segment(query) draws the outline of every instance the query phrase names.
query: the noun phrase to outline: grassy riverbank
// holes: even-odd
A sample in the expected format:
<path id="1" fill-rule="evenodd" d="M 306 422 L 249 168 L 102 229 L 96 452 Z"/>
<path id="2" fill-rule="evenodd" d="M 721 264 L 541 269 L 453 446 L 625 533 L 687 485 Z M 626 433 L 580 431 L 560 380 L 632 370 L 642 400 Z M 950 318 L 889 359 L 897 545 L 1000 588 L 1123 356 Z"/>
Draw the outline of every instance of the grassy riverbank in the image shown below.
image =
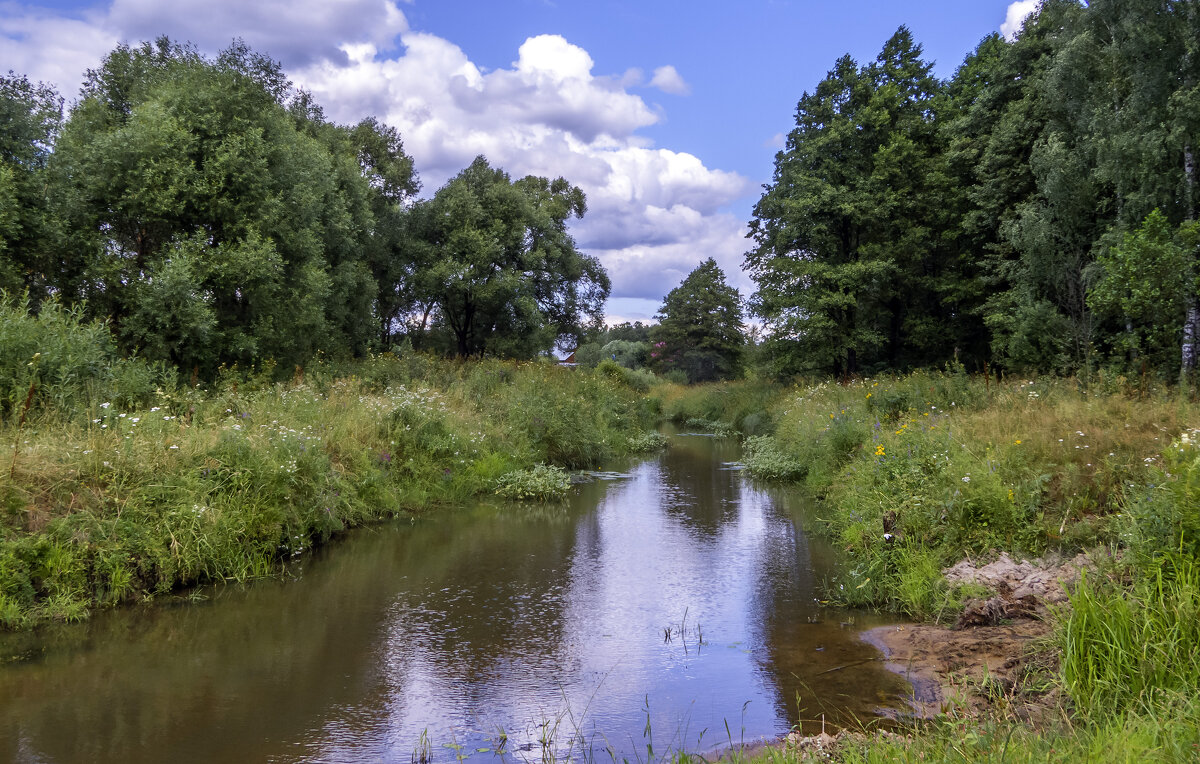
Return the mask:
<path id="1" fill-rule="evenodd" d="M 655 443 L 644 437 L 656 418 L 650 402 L 611 376 L 566 370 L 542 363 L 450 362 L 419 355 L 379 356 L 350 365 L 314 364 L 283 383 L 274 382 L 271 368 L 252 376 L 230 371 L 210 385 L 175 384 L 162 370 L 118 358 L 106 330 L 50 308 L 35 319 L 9 307 L 3 317 L 5 360 L 1 365 L 0 486 L 0 627 L 23 628 L 49 620 L 80 620 L 97 608 L 152 596 L 189 584 L 272 574 L 284 562 L 352 526 L 505 490 L 513 473 L 541 464 L 578 469 Z M 546 469 L 526 474 L 529 490 L 555 490 L 561 479 Z"/>
<path id="2" fill-rule="evenodd" d="M 965 557 L 986 559 L 1004 550 L 1019 558 L 1092 551 L 1096 562 L 1065 607 L 1052 611 L 1053 637 L 1049 644 L 1029 646 L 1047 656 L 1050 667 L 1011 687 L 996 683 L 971 689 L 987 701 L 981 718 L 951 704 L 938 720 L 920 725 L 906 738 L 864 736 L 841 740 L 828 751 L 834 760 L 849 762 L 916 761 L 1195 761 L 1200 755 L 1200 449 L 1196 446 L 1200 406 L 1170 391 L 1131 385 L 1126 380 L 1098 378 L 1089 385 L 1066 379 L 1012 380 L 1002 384 L 957 373 L 924 373 L 782 389 L 754 382 L 688 388 L 662 387 L 655 392 L 667 416 L 742 432 L 746 438 L 748 468 L 762 478 L 803 483 L 824 497 L 818 529 L 835 539 L 847 554 L 846 571 L 828 586 L 830 599 L 899 611 L 919 620 L 952 621 L 967 597 L 979 593 L 947 585 L 941 570 Z M 795 761 L 817 756 L 812 748 L 765 750 L 755 761 Z M 1033 696 L 1053 711 L 1032 725 L 1022 705 Z"/>

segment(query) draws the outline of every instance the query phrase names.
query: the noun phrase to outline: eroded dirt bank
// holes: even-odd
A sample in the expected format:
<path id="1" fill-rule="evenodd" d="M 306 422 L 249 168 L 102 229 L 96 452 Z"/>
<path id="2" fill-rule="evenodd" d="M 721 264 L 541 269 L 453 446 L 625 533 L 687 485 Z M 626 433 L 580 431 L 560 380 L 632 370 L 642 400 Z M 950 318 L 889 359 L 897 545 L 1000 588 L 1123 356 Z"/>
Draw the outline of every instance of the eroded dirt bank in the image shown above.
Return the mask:
<path id="1" fill-rule="evenodd" d="M 1084 554 L 1071 559 L 1024 560 L 1017 562 L 1004 553 L 997 560 L 981 566 L 967 559 L 942 572 L 951 585 L 973 585 L 988 591 L 988 596 L 970 601 L 953 628 L 922 624 L 895 625 L 875 628 L 864 633 L 863 638 L 884 652 L 888 667 L 906 677 L 913 685 L 912 703 L 914 715 L 924 717 L 950 712 L 971 714 L 1001 705 L 1008 711 L 1034 721 L 1054 707 L 1047 678 L 1058 666 L 1049 641 L 1052 629 L 1048 621 L 1050 607 L 1065 606 L 1070 589 L 1090 562 Z"/>

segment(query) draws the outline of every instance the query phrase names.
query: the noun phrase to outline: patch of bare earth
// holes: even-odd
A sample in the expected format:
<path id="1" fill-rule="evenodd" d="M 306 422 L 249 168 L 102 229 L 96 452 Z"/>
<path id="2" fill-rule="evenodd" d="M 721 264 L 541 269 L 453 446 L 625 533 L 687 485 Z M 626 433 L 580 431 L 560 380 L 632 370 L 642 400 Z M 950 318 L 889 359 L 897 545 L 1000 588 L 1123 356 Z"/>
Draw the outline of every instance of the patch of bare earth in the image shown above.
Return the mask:
<path id="1" fill-rule="evenodd" d="M 979 567 L 968 559 L 942 572 L 951 585 L 969 584 L 985 588 L 991 596 L 970 601 L 954 627 L 914 624 L 879 627 L 865 632 L 863 638 L 883 651 L 888 667 L 906 677 L 914 685 L 910 701 L 914 715 L 926 718 L 949 712 L 973 714 L 999 709 L 1035 723 L 1057 708 L 1057 699 L 1049 690 L 1048 676 L 1057 668 L 1057 659 L 1047 641 L 1052 629 L 1046 618 L 1048 606 L 1066 602 L 1068 589 L 1090 563 L 1084 554 L 1070 560 L 1014 561 L 1005 553 L 998 560 Z"/>

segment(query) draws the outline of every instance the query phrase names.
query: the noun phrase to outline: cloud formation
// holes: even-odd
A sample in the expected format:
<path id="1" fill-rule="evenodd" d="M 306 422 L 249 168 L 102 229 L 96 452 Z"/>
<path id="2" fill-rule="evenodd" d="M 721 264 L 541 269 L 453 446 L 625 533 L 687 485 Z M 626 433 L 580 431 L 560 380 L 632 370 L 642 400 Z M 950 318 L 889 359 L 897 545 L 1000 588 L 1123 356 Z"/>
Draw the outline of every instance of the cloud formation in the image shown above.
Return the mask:
<path id="1" fill-rule="evenodd" d="M 1040 0 L 1017 0 L 1008 6 L 1005 20 L 1001 25 L 1000 30 L 1003 36 L 1010 41 L 1014 40 L 1021 29 L 1025 19 L 1037 10 Z"/>
<path id="2" fill-rule="evenodd" d="M 76 92 L 85 69 L 96 66 L 119 41 L 136 42 L 166 34 L 212 54 L 239 36 L 254 49 L 279 59 L 296 85 L 311 91 L 331 119 L 348 124 L 373 115 L 399 129 L 429 194 L 481 154 L 513 175 L 564 176 L 588 194 L 589 213 L 571 229 L 582 249 L 599 257 L 614 279 L 613 297 L 659 300 L 704 258 L 715 256 L 733 282 L 747 286 L 739 271 L 745 225 L 720 208 L 746 193 L 749 184 L 741 175 L 709 168 L 696 156 L 656 146 L 637 132 L 662 120 L 662 111 L 629 90 L 644 84 L 644 74 L 635 67 L 616 74 L 597 74 L 591 54 L 557 34 L 539 35 L 524 41 L 510 66 L 484 72 L 452 41 L 411 28 L 393 0 L 349 0 L 334 5 L 323 0 L 176 0 L 114 0 L 75 18 L 17 5 L 0 18 L 0 70 L 12 69 L 55 84 L 68 96 Z M 656 68 L 648 84 L 667 93 L 685 94 L 689 87 L 672 65 Z"/>
<path id="3" fill-rule="evenodd" d="M 650 145 L 637 131 L 659 121 L 660 115 L 629 90 L 641 77 L 635 70 L 616 77 L 596 75 L 590 54 L 556 34 L 528 38 L 509 67 L 483 73 L 460 48 L 445 39 L 418 32 L 402 33 L 403 55 L 385 56 L 368 44 L 348 49 L 349 66 L 327 61 L 294 73 L 335 118 L 346 121 L 371 112 L 399 128 L 420 169 L 427 191 L 433 190 L 481 153 L 516 177 L 528 174 L 566 177 L 587 192 L 589 212 L 572 230 L 581 248 L 599 257 L 613 277 L 613 297 L 659 300 L 704 258 L 715 256 L 733 282 L 748 287 L 739 270 L 745 246 L 743 222 L 719 210 L 748 190 L 747 180 L 738 174 L 709 168 L 696 156 Z"/>
<path id="4" fill-rule="evenodd" d="M 690 93 L 690 88 L 672 64 L 656 68 L 649 84 L 669 94 L 686 95 Z"/>

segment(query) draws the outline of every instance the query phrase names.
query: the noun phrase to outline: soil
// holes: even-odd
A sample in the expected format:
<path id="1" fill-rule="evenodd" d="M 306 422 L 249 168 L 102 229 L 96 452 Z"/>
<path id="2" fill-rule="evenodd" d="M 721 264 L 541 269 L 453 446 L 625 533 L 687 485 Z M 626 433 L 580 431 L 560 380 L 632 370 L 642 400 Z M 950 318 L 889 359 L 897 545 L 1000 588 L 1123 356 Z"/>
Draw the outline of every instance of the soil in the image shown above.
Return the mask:
<path id="1" fill-rule="evenodd" d="M 1057 666 L 1056 655 L 1050 646 L 1051 625 L 1046 621 L 1049 606 L 1065 604 L 1071 587 L 1090 562 L 1084 554 L 1069 560 L 1054 559 L 1015 562 L 1006 554 L 983 566 L 966 559 L 942 573 L 952 585 L 970 584 L 987 590 L 988 596 L 969 601 L 954 628 L 919 624 L 884 626 L 864 632 L 863 639 L 883 652 L 889 668 L 906 677 L 914 687 L 909 700 L 914 717 L 928 718 L 948 712 L 971 715 L 999 709 L 1035 723 L 1053 711 L 1058 704 L 1048 679 Z"/>

